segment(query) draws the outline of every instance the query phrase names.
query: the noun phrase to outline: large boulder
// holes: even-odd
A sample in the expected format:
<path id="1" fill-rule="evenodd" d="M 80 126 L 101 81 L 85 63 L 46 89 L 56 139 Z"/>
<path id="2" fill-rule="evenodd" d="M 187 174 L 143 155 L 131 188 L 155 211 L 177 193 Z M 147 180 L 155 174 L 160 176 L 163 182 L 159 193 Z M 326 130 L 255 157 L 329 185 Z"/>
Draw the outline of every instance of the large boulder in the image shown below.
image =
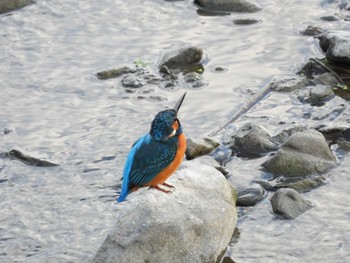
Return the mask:
<path id="1" fill-rule="evenodd" d="M 152 189 L 142 188 L 128 196 L 126 200 L 120 204 L 120 208 L 116 213 L 116 222 L 113 230 L 107 237 L 93 259 L 93 263 L 109 263 L 116 262 L 120 263 L 157 262 L 176 262 L 180 263 L 195 262 L 215 262 L 228 245 L 233 234 L 237 219 L 235 203 L 236 199 L 235 192 L 222 174 L 211 166 L 201 165 L 191 161 L 183 164 L 181 168 L 166 182 L 175 186 L 176 190 L 168 194 Z"/>
<path id="2" fill-rule="evenodd" d="M 329 147 L 322 133 L 311 129 L 300 132 L 294 133 L 271 158 L 264 163 L 263 166 L 266 170 L 274 174 L 288 176 L 296 176 L 301 177 L 313 174 L 321 173 L 331 168 L 336 165 L 336 159 Z"/>
<path id="3" fill-rule="evenodd" d="M 325 53 L 326 53 L 326 57 L 330 60 L 337 62 L 345 63 L 350 64 L 350 32 L 346 31 L 329 31 L 319 36 L 320 42 L 320 46 Z"/>

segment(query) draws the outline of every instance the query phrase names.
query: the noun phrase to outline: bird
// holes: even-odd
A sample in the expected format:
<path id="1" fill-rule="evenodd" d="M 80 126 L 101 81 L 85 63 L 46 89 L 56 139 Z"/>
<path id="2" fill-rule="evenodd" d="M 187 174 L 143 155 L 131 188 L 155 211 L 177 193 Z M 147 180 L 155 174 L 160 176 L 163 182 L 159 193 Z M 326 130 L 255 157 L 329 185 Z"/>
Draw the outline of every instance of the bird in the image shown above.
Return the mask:
<path id="1" fill-rule="evenodd" d="M 158 186 L 163 185 L 169 188 L 176 188 L 165 182 L 177 169 L 180 165 L 184 156 L 186 148 L 186 139 L 183 132 L 181 124 L 178 118 L 178 112 L 186 95 L 186 91 L 178 101 L 173 109 L 167 109 L 159 112 L 153 119 L 149 133 L 139 138 L 133 145 L 127 157 L 123 172 L 122 183 L 122 189 L 117 201 L 121 202 L 125 200 L 129 193 L 136 191 L 141 187 L 146 187 L 153 188 L 166 193 L 172 192 L 170 190 L 166 190 Z"/>

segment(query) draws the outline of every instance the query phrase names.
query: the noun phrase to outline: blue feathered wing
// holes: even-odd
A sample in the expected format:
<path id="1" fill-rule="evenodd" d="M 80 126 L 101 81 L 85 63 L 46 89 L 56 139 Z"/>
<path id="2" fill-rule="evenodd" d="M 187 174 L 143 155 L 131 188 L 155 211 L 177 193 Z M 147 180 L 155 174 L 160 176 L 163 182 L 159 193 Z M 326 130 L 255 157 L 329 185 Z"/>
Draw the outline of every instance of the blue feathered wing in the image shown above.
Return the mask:
<path id="1" fill-rule="evenodd" d="M 175 135 L 166 141 L 154 140 L 149 134 L 145 135 L 135 142 L 131 150 L 128 155 L 123 174 L 122 191 L 118 199 L 118 203 L 124 200 L 128 194 L 131 187 L 136 186 L 141 186 L 151 181 L 154 177 L 171 164 L 175 157 L 177 150 L 177 144 L 178 140 Z"/>

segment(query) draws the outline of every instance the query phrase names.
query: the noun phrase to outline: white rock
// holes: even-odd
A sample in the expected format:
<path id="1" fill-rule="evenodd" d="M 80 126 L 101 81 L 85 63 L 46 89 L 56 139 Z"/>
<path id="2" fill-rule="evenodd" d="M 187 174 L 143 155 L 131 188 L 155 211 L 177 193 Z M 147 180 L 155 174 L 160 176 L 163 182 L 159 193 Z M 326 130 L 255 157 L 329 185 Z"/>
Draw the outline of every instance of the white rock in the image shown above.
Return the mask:
<path id="1" fill-rule="evenodd" d="M 175 186 L 176 190 L 167 194 L 154 189 L 143 188 L 129 195 L 126 200 L 120 204 L 120 209 L 116 214 L 116 222 L 113 230 L 107 237 L 94 258 L 93 263 L 131 262 L 135 263 L 142 262 L 177 262 L 181 263 L 194 262 L 214 262 L 229 243 L 235 227 L 237 219 L 235 204 L 235 192 L 222 174 L 212 167 L 192 162 L 184 162 L 182 167 L 166 182 Z"/>

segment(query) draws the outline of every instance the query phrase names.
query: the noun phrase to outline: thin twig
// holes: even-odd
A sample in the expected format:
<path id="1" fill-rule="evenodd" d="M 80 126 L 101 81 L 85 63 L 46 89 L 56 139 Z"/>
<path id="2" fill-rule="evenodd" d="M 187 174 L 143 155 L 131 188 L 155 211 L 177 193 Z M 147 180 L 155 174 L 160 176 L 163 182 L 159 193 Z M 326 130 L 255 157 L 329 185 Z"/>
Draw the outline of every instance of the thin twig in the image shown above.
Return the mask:
<path id="1" fill-rule="evenodd" d="M 255 97 L 244 105 L 243 106 L 241 105 L 239 106 L 239 110 L 234 113 L 234 114 L 227 122 L 220 126 L 209 134 L 209 136 L 213 136 L 215 135 L 222 130 L 235 121 L 241 116 L 250 110 L 254 105 L 268 94 L 272 85 L 270 81 L 266 81 L 268 82 L 265 82 L 264 86 Z"/>
<path id="2" fill-rule="evenodd" d="M 315 62 L 321 66 L 329 72 L 332 73 L 341 84 L 346 85 L 343 81 L 333 70 L 328 67 L 323 63 L 317 59 L 313 58 L 311 58 L 309 59 Z"/>

